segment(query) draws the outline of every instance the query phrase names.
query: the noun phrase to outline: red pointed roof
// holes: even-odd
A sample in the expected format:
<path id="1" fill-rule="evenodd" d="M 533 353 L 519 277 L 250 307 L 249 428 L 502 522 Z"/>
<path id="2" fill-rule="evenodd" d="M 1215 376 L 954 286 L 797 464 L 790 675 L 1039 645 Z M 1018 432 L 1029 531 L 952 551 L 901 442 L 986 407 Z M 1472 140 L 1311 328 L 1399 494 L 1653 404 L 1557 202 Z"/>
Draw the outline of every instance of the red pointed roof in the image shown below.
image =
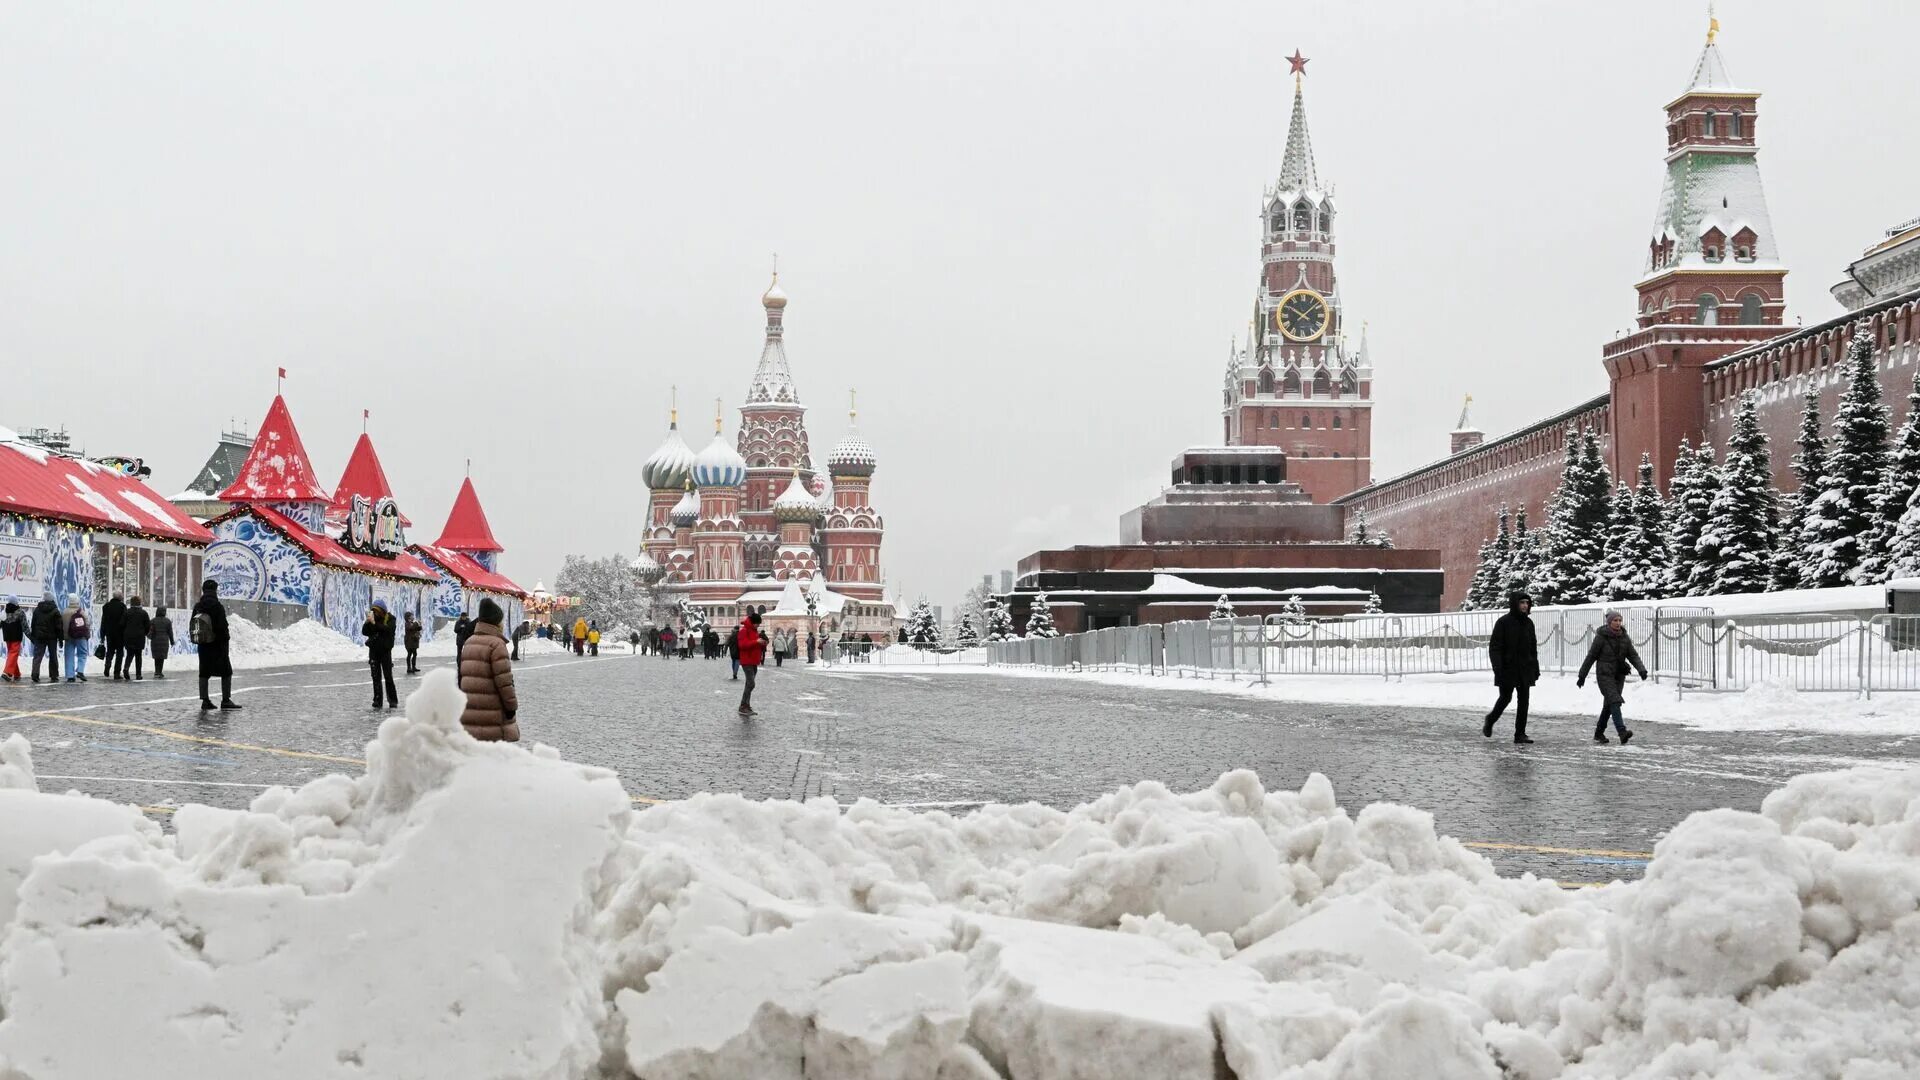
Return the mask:
<path id="1" fill-rule="evenodd" d="M 364 431 L 356 443 L 340 480 L 336 486 L 329 510 L 329 516 L 347 517 L 351 512 L 353 495 L 365 496 L 369 503 L 376 503 L 380 498 L 393 496 L 391 489 L 369 436 Z M 412 524 L 403 512 L 400 516 L 402 526 L 410 528 Z"/>
<path id="2" fill-rule="evenodd" d="M 484 511 L 481 506 L 469 477 L 464 479 L 441 536 L 434 542 L 434 546 L 461 552 L 499 552 L 505 550 L 495 539 Z"/>
<path id="3" fill-rule="evenodd" d="M 248 514 L 283 536 L 319 564 L 351 571 L 356 571 L 433 583 L 440 580 L 434 570 L 410 552 L 401 552 L 391 559 L 351 551 L 326 534 L 309 532 L 305 527 L 266 505 L 240 505 L 210 520 L 212 526 Z"/>
<path id="4" fill-rule="evenodd" d="M 496 572 L 487 570 L 473 559 L 459 552 L 433 545 L 414 544 L 408 549 L 410 553 L 420 556 L 431 566 L 437 564 L 444 567 L 465 586 L 480 590 L 497 592 L 524 598 L 529 594 L 510 579 Z"/>
<path id="5" fill-rule="evenodd" d="M 320 485 L 283 398 L 276 395 L 234 483 L 218 495 L 221 500 L 231 502 L 330 502 L 327 490 Z"/>

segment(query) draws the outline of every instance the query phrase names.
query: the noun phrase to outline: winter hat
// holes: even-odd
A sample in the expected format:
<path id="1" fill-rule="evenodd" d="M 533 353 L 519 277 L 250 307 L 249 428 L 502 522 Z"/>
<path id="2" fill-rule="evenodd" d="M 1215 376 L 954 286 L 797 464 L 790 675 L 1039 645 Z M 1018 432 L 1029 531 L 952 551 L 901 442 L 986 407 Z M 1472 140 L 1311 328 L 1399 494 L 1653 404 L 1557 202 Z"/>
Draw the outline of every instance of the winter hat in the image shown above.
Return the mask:
<path id="1" fill-rule="evenodd" d="M 1618 609 L 1606 609 L 1602 621 L 1609 622 L 1616 618 L 1620 618 L 1624 619 L 1624 615 Z"/>
<path id="2" fill-rule="evenodd" d="M 374 599 L 371 605 L 373 608 L 384 612 L 388 610 L 386 602 L 382 599 Z"/>
<path id="3" fill-rule="evenodd" d="M 483 598 L 479 604 L 478 615 L 478 621 L 498 625 L 504 622 L 504 613 L 499 604 L 490 598 Z"/>
<path id="4" fill-rule="evenodd" d="M 218 590 L 218 582 L 214 579 L 209 578 L 203 581 L 202 588 L 202 592 L 206 594 L 217 594 Z"/>
<path id="5" fill-rule="evenodd" d="M 757 610 L 750 613 L 748 617 L 750 622 L 757 626 L 762 623 L 762 614 Z"/>

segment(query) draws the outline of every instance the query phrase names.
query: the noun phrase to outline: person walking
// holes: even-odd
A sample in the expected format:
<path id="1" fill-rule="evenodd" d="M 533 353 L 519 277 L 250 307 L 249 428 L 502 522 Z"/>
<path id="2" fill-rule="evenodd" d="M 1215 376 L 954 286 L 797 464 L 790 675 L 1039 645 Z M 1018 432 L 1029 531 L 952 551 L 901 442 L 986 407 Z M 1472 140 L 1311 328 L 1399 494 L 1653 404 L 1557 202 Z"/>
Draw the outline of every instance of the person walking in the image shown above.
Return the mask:
<path id="1" fill-rule="evenodd" d="M 128 681 L 127 668 L 132 667 L 132 681 L 143 681 L 143 666 L 148 634 L 151 628 L 151 617 L 142 605 L 141 599 L 135 595 L 128 602 L 123 616 L 119 655 L 120 671 L 118 678 L 122 681 Z"/>
<path id="2" fill-rule="evenodd" d="M 630 630 L 629 639 L 631 653 L 637 658 L 643 653 L 643 640 L 640 634 L 637 630 Z"/>
<path id="3" fill-rule="evenodd" d="M 740 647 L 741 628 L 749 624 L 743 621 L 734 628 L 730 633 L 727 640 L 726 646 L 731 665 L 731 680 L 736 682 L 739 678 L 741 664 L 739 651 Z"/>
<path id="4" fill-rule="evenodd" d="M 402 628 L 402 640 L 406 665 L 405 674 L 419 674 L 419 669 L 417 660 L 423 629 L 421 622 L 409 611 L 404 613 L 404 624 Z"/>
<path id="5" fill-rule="evenodd" d="M 388 708 L 398 707 L 397 692 L 393 675 L 393 655 L 397 625 L 384 600 L 374 599 L 361 630 L 367 649 L 374 694 L 372 708 L 377 709 L 383 707 L 383 679 L 384 683 L 384 705 Z"/>
<path id="6" fill-rule="evenodd" d="M 65 640 L 65 658 L 67 670 L 67 682 L 86 682 L 85 661 L 93 633 L 93 626 L 85 610 L 81 608 L 77 600 L 70 597 L 67 602 L 64 620 Z"/>
<path id="7" fill-rule="evenodd" d="M 19 658 L 27 633 L 26 618 L 15 597 L 9 596 L 5 604 L 4 613 L 0 615 L 0 641 L 4 642 L 5 657 L 4 669 L 0 671 L 0 681 L 17 682 L 20 678 Z"/>
<path id="8" fill-rule="evenodd" d="M 467 706 L 460 717 L 464 731 L 477 740 L 518 742 L 520 737 L 517 722 L 517 696 L 512 676 L 509 646 L 501 627 L 505 616 L 498 604 L 489 597 L 481 601 L 473 634 L 457 657 L 460 689 L 467 695 Z"/>
<path id="9" fill-rule="evenodd" d="M 127 606 L 119 591 L 114 591 L 103 608 L 100 624 L 103 672 L 110 681 L 119 681 L 125 678 L 124 657 L 121 645 Z"/>
<path id="10" fill-rule="evenodd" d="M 29 624 L 29 640 L 33 647 L 31 670 L 32 682 L 40 682 L 41 659 L 46 657 L 49 669 L 49 681 L 58 682 L 60 677 L 60 656 L 64 646 L 64 626 L 58 609 L 50 593 L 45 593 L 34 609 Z"/>
<path id="11" fill-rule="evenodd" d="M 533 630 L 530 622 L 523 619 L 522 623 L 515 627 L 511 636 L 511 648 L 510 659 L 515 662 L 519 662 L 521 642 L 533 634 Z"/>
<path id="12" fill-rule="evenodd" d="M 671 626 L 661 628 L 658 632 L 658 645 L 655 652 L 664 659 L 669 658 L 674 651 L 675 634 Z"/>
<path id="13" fill-rule="evenodd" d="M 597 627 L 597 622 L 591 622 L 589 626 L 587 637 L 589 656 L 598 657 L 598 650 L 601 639 L 601 635 Z"/>
<path id="14" fill-rule="evenodd" d="M 740 669 L 745 672 L 745 683 L 738 712 L 746 716 L 756 715 L 751 699 L 755 685 L 757 672 L 764 659 L 766 639 L 759 631 L 762 617 L 757 611 L 751 613 L 737 628 L 735 657 Z"/>
<path id="15" fill-rule="evenodd" d="M 584 656 L 588 632 L 587 621 L 582 617 L 577 617 L 572 629 L 573 648 L 576 656 Z"/>
<path id="16" fill-rule="evenodd" d="M 464 610 L 454 624 L 454 629 L 456 644 L 456 667 L 458 663 L 458 658 L 464 650 L 465 644 L 473 632 L 474 622 Z"/>
<path id="17" fill-rule="evenodd" d="M 169 656 L 173 637 L 173 628 L 165 606 L 158 606 L 152 619 L 148 634 L 156 680 L 164 678 L 164 666 Z"/>
<path id="18" fill-rule="evenodd" d="M 771 644 L 771 651 L 777 668 L 783 666 L 787 641 L 787 636 L 788 631 L 783 628 L 773 632 Z"/>
<path id="19" fill-rule="evenodd" d="M 1522 591 L 1509 595 L 1509 611 L 1495 622 L 1489 637 L 1489 656 L 1498 694 L 1495 704 L 1484 720 L 1482 734 L 1491 738 L 1496 723 L 1510 702 L 1515 704 L 1514 743 L 1529 744 L 1533 742 L 1526 734 L 1530 690 L 1539 677 L 1537 637 L 1530 616 L 1532 598 Z"/>
<path id="20" fill-rule="evenodd" d="M 1648 672 L 1624 627 L 1624 617 L 1619 611 L 1608 610 L 1605 615 L 1605 625 L 1597 631 L 1577 676 L 1576 687 L 1582 687 L 1590 671 L 1595 671 L 1597 683 L 1604 699 L 1594 733 L 1594 742 L 1607 744 L 1606 725 L 1611 718 L 1622 746 L 1626 745 L 1634 734 L 1625 726 L 1622 711 L 1624 684 L 1630 666 L 1644 682 L 1648 677 Z"/>
<path id="21" fill-rule="evenodd" d="M 197 648 L 202 711 L 213 710 L 215 706 L 209 694 L 210 681 L 215 678 L 220 679 L 222 694 L 219 709 L 236 710 L 243 707 L 232 700 L 232 669 L 230 655 L 230 635 L 227 614 L 218 597 L 218 582 L 212 579 L 203 580 L 201 597 L 193 608 L 189 634 L 190 640 Z"/>

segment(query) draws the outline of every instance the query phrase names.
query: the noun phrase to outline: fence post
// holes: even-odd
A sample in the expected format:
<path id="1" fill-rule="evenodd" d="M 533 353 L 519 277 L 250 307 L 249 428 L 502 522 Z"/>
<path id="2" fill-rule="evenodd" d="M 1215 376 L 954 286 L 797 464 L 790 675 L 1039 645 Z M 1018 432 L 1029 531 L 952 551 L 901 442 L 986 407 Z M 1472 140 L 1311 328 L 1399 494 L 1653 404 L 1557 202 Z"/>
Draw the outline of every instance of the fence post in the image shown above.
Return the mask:
<path id="1" fill-rule="evenodd" d="M 1660 608 L 1656 606 L 1653 612 L 1653 639 L 1652 648 L 1654 663 L 1652 667 L 1653 682 L 1657 685 L 1660 677 L 1661 647 L 1661 623 Z"/>
<path id="2" fill-rule="evenodd" d="M 1871 699 L 1870 654 L 1872 643 L 1871 620 L 1862 623 L 1858 629 L 1860 640 L 1858 666 L 1858 676 L 1861 693 L 1866 701 Z"/>

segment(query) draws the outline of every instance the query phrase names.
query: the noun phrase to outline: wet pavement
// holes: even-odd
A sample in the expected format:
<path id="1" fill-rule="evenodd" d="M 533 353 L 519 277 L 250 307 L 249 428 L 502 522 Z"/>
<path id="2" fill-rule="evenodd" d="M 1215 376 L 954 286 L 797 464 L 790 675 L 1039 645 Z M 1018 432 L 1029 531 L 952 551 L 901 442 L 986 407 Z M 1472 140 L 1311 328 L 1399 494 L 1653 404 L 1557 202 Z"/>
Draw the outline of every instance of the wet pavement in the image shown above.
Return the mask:
<path id="1" fill-rule="evenodd" d="M 1637 876 L 1654 842 L 1689 812 L 1718 807 L 1752 808 L 1792 775 L 1879 760 L 1920 761 L 1920 736 L 1896 738 L 1779 732 L 1718 733 L 1639 722 L 1632 747 L 1594 745 L 1584 720 L 1540 717 L 1531 724 L 1534 746 L 1515 747 L 1505 726 L 1493 741 L 1479 737 L 1479 717 L 1449 710 L 1312 705 L 1051 679 L 788 666 L 762 672 L 755 720 L 741 720 L 726 662 L 609 655 L 584 661 L 549 655 L 518 666 L 523 736 L 553 745 L 567 758 L 615 768 L 634 797 L 665 800 L 703 791 L 739 792 L 758 799 L 810 795 L 959 810 L 983 801 L 1037 801 L 1065 808 L 1116 787 L 1150 778 L 1180 791 L 1204 787 L 1229 768 L 1253 768 L 1270 788 L 1297 787 L 1312 771 L 1326 773 L 1349 811 L 1382 799 L 1429 809 L 1443 831 L 1476 845 L 1506 872 L 1532 871 L 1573 883 Z M 384 712 L 371 711 L 364 666 L 328 665 L 239 674 L 240 712 L 201 714 L 191 669 L 161 682 L 0 685 L 0 735 L 17 730 L 31 738 L 43 790 L 73 789 L 152 808 L 157 817 L 184 801 L 241 807 L 267 784 L 297 784 L 329 771 L 353 772 Z"/>

